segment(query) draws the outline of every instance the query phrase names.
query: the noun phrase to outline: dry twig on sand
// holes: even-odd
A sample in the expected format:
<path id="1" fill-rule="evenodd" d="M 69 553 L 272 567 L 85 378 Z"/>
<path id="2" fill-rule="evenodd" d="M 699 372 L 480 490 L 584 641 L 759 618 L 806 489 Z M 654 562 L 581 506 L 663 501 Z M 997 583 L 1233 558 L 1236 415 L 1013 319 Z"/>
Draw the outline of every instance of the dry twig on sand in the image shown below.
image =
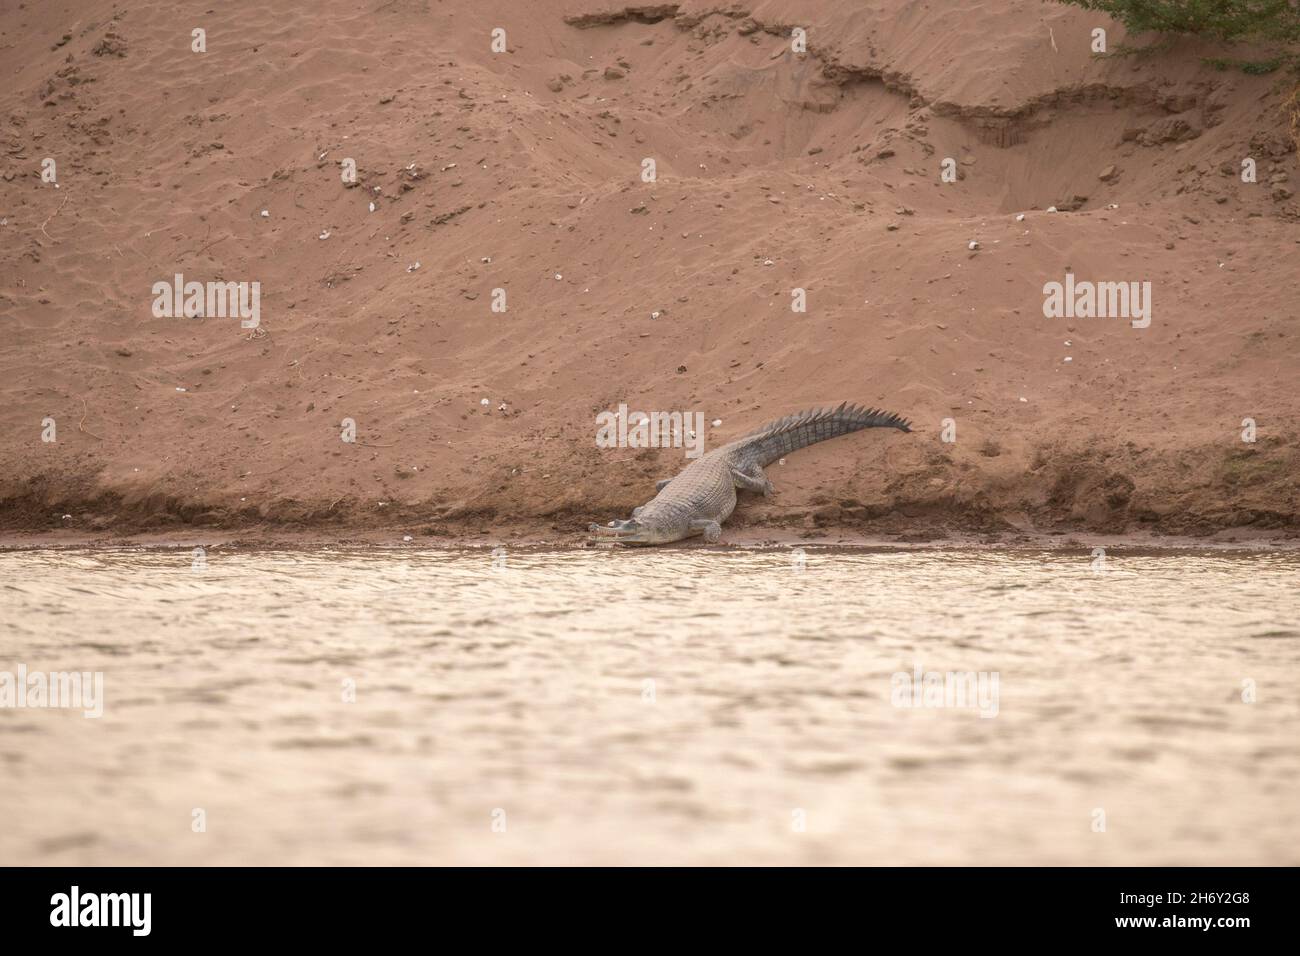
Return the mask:
<path id="1" fill-rule="evenodd" d="M 70 197 L 70 193 L 65 192 L 63 200 L 55 211 L 45 219 L 40 228 L 41 232 L 49 238 L 53 239 L 46 230 L 45 226 L 56 216 L 57 216 Z"/>
<path id="2" fill-rule="evenodd" d="M 78 429 L 82 432 L 102 441 L 103 437 L 96 434 L 84 428 L 84 422 L 88 412 L 87 405 L 85 398 L 83 396 L 83 414 L 79 422 Z"/>

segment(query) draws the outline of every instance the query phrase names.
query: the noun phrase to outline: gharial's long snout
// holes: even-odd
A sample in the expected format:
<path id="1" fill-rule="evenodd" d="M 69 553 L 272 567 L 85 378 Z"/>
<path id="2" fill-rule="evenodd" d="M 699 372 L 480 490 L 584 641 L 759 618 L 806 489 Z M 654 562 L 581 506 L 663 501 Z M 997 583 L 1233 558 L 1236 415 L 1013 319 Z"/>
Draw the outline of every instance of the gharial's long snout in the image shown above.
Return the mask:
<path id="1" fill-rule="evenodd" d="M 597 535 L 599 539 L 623 543 L 650 543 L 650 539 L 645 528 L 634 518 L 618 521 L 612 521 L 607 525 L 601 525 L 594 523 L 589 524 L 589 531 Z"/>

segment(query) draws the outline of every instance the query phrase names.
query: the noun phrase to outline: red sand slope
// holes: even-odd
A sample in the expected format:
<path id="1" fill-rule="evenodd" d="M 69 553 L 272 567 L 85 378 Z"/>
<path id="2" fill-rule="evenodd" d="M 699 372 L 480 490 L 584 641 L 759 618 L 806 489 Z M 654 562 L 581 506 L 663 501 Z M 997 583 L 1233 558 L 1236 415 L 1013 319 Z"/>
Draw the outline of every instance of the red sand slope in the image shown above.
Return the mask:
<path id="1" fill-rule="evenodd" d="M 894 409 L 917 422 L 917 434 L 871 432 L 812 448 L 772 471 L 780 497 L 746 500 L 730 525 L 851 527 L 914 535 L 1030 528 L 1177 533 L 1296 527 L 1300 221 L 1296 156 L 1283 105 L 1295 79 L 1211 70 L 1190 42 L 1145 57 L 1091 58 L 1091 29 L 1124 39 L 1120 25 L 1073 8 L 1027 0 L 990 4 L 817 2 L 611 5 L 584 1 L 315 3 L 278 11 L 238 0 L 210 7 L 92 1 L 4 6 L 0 19 L 4 130 L 0 145 L 0 527 L 124 531 L 177 527 L 358 529 L 382 523 L 438 534 L 485 528 L 571 531 L 629 509 L 682 464 L 680 451 L 595 448 L 595 414 L 609 408 L 703 411 L 713 445 L 784 413 L 843 399 Z M 250 334 L 231 318 L 154 318 L 152 283 L 185 279 L 261 282 L 261 328 Z M 1152 283 L 1152 323 L 1043 317 L 1043 284 L 1077 278 Z M 791 27 L 807 29 L 809 53 L 790 52 Z M 58 188 L 40 178 L 44 157 L 57 160 Z M 1236 175 L 1245 156 L 1257 161 L 1257 184 Z M 791 312 L 791 289 L 807 289 L 807 313 Z M 505 28 L 509 52 L 491 52 L 492 28 Z M 358 184 L 341 182 L 342 159 L 356 159 Z M 344 417 L 356 420 L 358 444 L 339 440 Z M 940 182 L 943 158 L 954 158 L 962 178 Z M 206 29 L 207 53 L 190 51 L 193 28 Z M 493 289 L 507 290 L 507 313 L 492 312 Z M 1258 442 L 1240 440 L 1246 417 L 1257 420 Z M 41 442 L 44 417 L 56 420 L 57 442 Z M 657 182 L 640 180 L 645 157 L 657 161 Z M 956 421 L 956 443 L 940 441 L 943 419 Z"/>

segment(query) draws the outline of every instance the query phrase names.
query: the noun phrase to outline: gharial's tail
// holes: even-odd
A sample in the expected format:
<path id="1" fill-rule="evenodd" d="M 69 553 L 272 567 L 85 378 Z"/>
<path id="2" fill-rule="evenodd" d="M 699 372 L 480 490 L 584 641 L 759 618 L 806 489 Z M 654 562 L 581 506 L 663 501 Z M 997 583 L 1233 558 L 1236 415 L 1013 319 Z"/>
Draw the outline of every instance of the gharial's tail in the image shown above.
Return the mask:
<path id="1" fill-rule="evenodd" d="M 870 427 L 894 427 L 906 432 L 911 432 L 910 422 L 895 414 L 877 409 L 867 409 L 845 402 L 837 408 L 816 409 L 789 416 L 768 424 L 740 441 L 754 447 L 761 464 L 765 466 L 797 450 L 812 444 Z"/>

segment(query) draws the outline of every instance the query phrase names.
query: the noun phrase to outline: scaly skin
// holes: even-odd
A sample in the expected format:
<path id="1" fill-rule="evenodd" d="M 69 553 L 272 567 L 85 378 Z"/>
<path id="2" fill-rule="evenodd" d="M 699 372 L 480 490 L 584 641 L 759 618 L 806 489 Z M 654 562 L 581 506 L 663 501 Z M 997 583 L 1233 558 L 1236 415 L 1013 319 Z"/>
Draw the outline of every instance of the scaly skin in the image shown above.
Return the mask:
<path id="1" fill-rule="evenodd" d="M 630 519 L 605 526 L 592 523 L 588 528 L 602 539 L 624 544 L 663 544 L 702 534 L 707 542 L 718 541 L 723 523 L 737 504 L 737 487 L 771 496 L 774 488 L 761 469 L 800 448 L 869 427 L 893 427 L 910 433 L 910 423 L 894 414 L 875 409 L 866 409 L 845 403 L 834 409 L 818 409 L 780 419 L 745 437 L 703 455 L 673 479 L 659 483 L 657 497 L 634 510 Z"/>

